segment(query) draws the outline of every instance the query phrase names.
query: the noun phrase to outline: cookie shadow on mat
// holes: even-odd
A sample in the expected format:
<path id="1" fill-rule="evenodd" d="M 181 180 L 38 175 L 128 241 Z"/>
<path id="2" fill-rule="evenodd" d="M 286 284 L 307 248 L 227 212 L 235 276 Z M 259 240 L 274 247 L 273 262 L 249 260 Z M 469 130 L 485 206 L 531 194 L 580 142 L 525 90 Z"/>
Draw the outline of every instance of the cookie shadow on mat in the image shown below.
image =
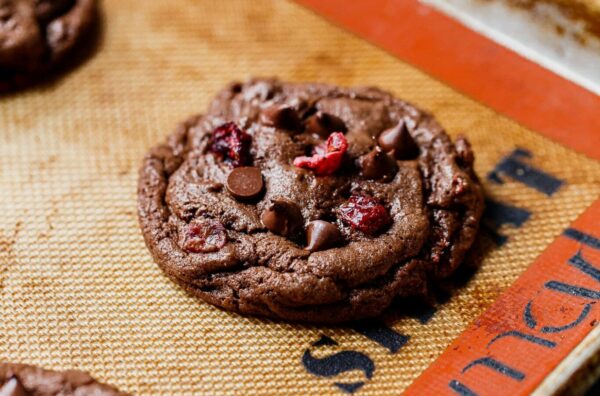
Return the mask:
<path id="1" fill-rule="evenodd" d="M 428 295 L 424 297 L 413 297 L 397 298 L 383 314 L 380 319 L 389 325 L 391 325 L 408 318 L 416 319 L 422 324 L 428 323 L 442 306 L 448 302 L 455 296 L 463 291 L 469 284 L 477 273 L 485 256 L 492 250 L 496 249 L 497 247 L 492 238 L 483 232 L 479 234 L 474 243 L 456 272 L 446 279 L 436 284 L 432 285 Z M 482 311 L 487 306 L 487 302 L 491 302 L 495 296 L 496 289 L 493 291 L 494 295 L 486 296 L 480 294 L 486 294 L 475 287 L 473 292 L 477 294 L 477 298 L 480 302 Z"/>

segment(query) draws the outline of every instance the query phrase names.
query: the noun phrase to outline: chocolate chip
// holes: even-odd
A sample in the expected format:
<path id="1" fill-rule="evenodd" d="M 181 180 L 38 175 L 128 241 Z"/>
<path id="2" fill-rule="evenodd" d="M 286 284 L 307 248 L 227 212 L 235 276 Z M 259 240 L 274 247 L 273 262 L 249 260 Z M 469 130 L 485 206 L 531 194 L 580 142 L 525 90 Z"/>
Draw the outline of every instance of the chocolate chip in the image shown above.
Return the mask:
<path id="1" fill-rule="evenodd" d="M 277 199 L 272 202 L 271 205 L 264 210 L 261 216 L 261 220 L 264 226 L 273 233 L 287 237 L 292 237 L 297 236 L 303 232 L 302 227 L 304 222 L 302 214 L 298 206 L 293 202 L 282 199 Z"/>
<path id="2" fill-rule="evenodd" d="M 359 162 L 361 170 L 361 174 L 364 178 L 372 180 L 378 180 L 382 179 L 386 181 L 392 180 L 398 170 L 398 167 L 395 159 L 384 151 L 378 146 L 369 153 L 360 157 Z"/>
<path id="3" fill-rule="evenodd" d="M 230 89 L 232 93 L 236 94 L 242 92 L 243 86 L 244 85 L 240 82 L 234 82 L 230 84 Z"/>
<path id="4" fill-rule="evenodd" d="M 301 119 L 305 119 L 312 115 L 317 111 L 314 105 L 317 99 L 311 98 L 305 98 L 297 97 L 292 99 L 294 107 L 298 109 L 298 113 Z"/>
<path id="5" fill-rule="evenodd" d="M 261 172 L 257 167 L 239 167 L 232 170 L 227 179 L 227 190 L 236 198 L 240 200 L 246 200 L 253 199 L 259 196 L 263 189 L 264 184 Z"/>
<path id="6" fill-rule="evenodd" d="M 26 396 L 30 394 L 23 386 L 17 377 L 13 376 L 13 377 L 9 378 L 7 382 L 0 388 L 0 396 Z"/>
<path id="7" fill-rule="evenodd" d="M 277 128 L 285 129 L 295 131 L 299 130 L 301 127 L 301 120 L 296 110 L 292 107 L 288 105 L 273 105 L 264 109 L 261 113 L 260 120 L 263 124 L 273 126 Z"/>
<path id="8" fill-rule="evenodd" d="M 338 228 L 334 224 L 321 220 L 316 220 L 309 223 L 306 231 L 307 235 L 307 245 L 306 249 L 312 252 L 327 249 L 337 244 L 341 239 L 341 234 Z"/>
<path id="9" fill-rule="evenodd" d="M 318 112 L 309 117 L 306 121 L 306 131 L 310 133 L 315 134 L 323 138 L 327 138 L 331 133 L 336 132 L 346 132 L 347 129 L 343 120 L 336 116 L 318 111 Z"/>
<path id="10" fill-rule="evenodd" d="M 409 132 L 407 127 L 404 121 L 400 121 L 397 125 L 382 132 L 378 138 L 378 144 L 384 151 L 389 152 L 393 151 L 395 158 L 403 160 L 416 159 L 419 154 L 419 149 Z"/>
<path id="11" fill-rule="evenodd" d="M 221 183 L 213 182 L 209 182 L 207 185 L 206 190 L 210 192 L 218 192 L 222 191 L 223 187 L 223 184 Z"/>

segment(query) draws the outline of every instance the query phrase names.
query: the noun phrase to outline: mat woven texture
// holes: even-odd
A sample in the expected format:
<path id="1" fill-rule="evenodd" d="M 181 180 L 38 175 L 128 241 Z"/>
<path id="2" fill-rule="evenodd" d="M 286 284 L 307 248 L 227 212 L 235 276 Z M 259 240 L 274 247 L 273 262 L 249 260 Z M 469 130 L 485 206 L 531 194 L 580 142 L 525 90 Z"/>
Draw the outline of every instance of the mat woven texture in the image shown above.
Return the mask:
<path id="1" fill-rule="evenodd" d="M 356 395 L 395 395 L 408 386 L 478 314 L 529 265 L 544 247 L 600 194 L 600 164 L 539 136 L 293 3 L 280 1 L 174 1 L 105 0 L 102 39 L 98 50 L 76 70 L 51 83 L 0 99 L 0 360 L 30 363 L 55 368 L 78 368 L 134 394 L 279 395 L 298 394 L 343 394 L 333 383 L 366 382 Z M 466 134 L 476 151 L 476 169 L 486 184 L 487 197 L 532 211 L 532 217 L 521 227 L 501 230 L 510 238 L 504 246 L 486 249 L 481 269 L 424 325 L 414 318 L 393 313 L 383 319 L 396 331 L 410 335 L 410 341 L 395 354 L 349 328 L 296 325 L 238 316 L 196 301 L 167 279 L 153 262 L 142 240 L 136 217 L 137 170 L 144 153 L 170 133 L 178 122 L 204 109 L 213 95 L 226 83 L 255 75 L 274 76 L 293 81 L 320 81 L 343 85 L 378 85 L 434 113 L 451 135 Z M 552 198 L 508 178 L 503 186 L 485 181 L 486 174 L 517 146 L 533 151 L 532 164 L 567 182 Z M 314 357 L 325 357 L 345 349 L 367 354 L 377 367 L 370 381 L 357 369 L 327 378 L 309 373 L 301 363 L 302 353 L 323 334 L 333 338 L 339 345 L 311 348 Z"/>

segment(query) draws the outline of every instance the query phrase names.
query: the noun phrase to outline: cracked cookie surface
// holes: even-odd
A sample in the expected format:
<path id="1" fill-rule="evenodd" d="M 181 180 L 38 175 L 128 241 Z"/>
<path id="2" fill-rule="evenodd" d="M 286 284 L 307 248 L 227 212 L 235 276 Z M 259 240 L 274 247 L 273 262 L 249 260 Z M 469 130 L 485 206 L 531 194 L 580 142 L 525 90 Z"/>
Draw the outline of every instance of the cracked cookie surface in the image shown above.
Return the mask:
<path id="1" fill-rule="evenodd" d="M 236 82 L 218 94 L 205 114 L 189 118 L 161 145 L 151 150 L 142 163 L 138 189 L 138 214 L 145 241 L 154 258 L 166 274 L 195 296 L 227 310 L 292 320 L 333 323 L 378 315 L 398 296 L 426 294 L 428 284 L 453 273 L 476 237 L 483 206 L 482 189 L 473 170 L 473 154 L 467 141 L 461 137 L 453 144 L 440 125 L 428 114 L 378 88 L 341 88 L 323 84 L 291 84 L 272 79 L 256 79 L 243 84 Z"/>

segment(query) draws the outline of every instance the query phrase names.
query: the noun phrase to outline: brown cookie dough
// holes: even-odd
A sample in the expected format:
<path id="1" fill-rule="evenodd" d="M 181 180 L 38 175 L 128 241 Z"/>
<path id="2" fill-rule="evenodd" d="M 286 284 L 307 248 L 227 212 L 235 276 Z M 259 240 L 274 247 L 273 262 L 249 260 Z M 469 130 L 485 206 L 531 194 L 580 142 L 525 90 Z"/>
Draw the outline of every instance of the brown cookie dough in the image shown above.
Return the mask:
<path id="1" fill-rule="evenodd" d="M 92 27 L 96 18 L 96 0 L 0 0 L 0 91 L 7 90 L 27 83 L 50 71 L 67 57 Z"/>
<path id="2" fill-rule="evenodd" d="M 42 395 L 47 396 L 56 395 L 69 396 L 67 395 L 82 396 L 88 395 L 103 396 L 115 396 L 126 395 L 115 388 L 98 382 L 88 374 L 79 370 L 56 371 L 47 370 L 34 366 L 22 364 L 0 363 L 0 396 L 29 396 Z"/>
<path id="3" fill-rule="evenodd" d="M 140 172 L 138 191 L 139 220 L 147 246 L 161 268 L 187 291 L 214 305 L 237 312 L 312 322 L 339 322 L 378 315 L 398 296 L 423 295 L 429 283 L 448 276 L 457 268 L 476 237 L 483 206 L 482 189 L 473 170 L 473 156 L 468 142 L 461 138 L 454 145 L 439 124 L 430 115 L 378 88 L 342 88 L 321 84 L 293 84 L 272 80 L 253 80 L 244 84 L 236 83 L 219 93 L 205 114 L 192 117 L 178 127 L 165 144 L 156 147 L 145 157 Z M 240 175 L 239 167 L 252 167 L 247 176 Z"/>

